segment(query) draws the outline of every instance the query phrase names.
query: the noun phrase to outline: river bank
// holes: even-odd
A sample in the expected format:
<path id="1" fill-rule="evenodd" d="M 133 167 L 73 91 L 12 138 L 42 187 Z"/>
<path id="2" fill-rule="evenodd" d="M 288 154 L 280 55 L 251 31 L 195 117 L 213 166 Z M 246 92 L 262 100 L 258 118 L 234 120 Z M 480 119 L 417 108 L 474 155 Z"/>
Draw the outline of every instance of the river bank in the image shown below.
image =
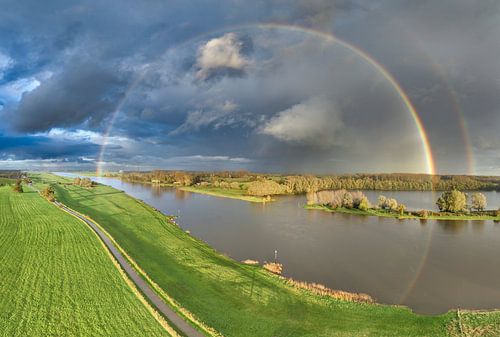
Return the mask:
<path id="1" fill-rule="evenodd" d="M 245 265 L 222 255 L 202 241 L 188 234 L 163 215 L 144 203 L 108 186 L 100 185 L 90 189 L 56 183 L 63 178 L 45 175 L 43 179 L 54 181 L 57 198 L 72 208 L 91 217 L 99 223 L 147 274 L 150 278 L 174 300 L 200 320 L 224 335 L 239 336 L 261 335 L 284 336 L 328 336 L 334 333 L 340 336 L 368 335 L 415 336 L 448 336 L 448 327 L 454 327 L 456 314 L 452 311 L 446 314 L 435 316 L 424 316 L 415 314 L 406 307 L 352 302 L 335 299 L 292 286 L 282 279 L 256 266 Z"/>
<path id="2" fill-rule="evenodd" d="M 487 220 L 500 221 L 500 216 L 480 215 L 455 215 L 451 213 L 447 213 L 442 215 L 434 215 L 433 212 L 429 212 L 430 214 L 426 216 L 421 216 L 414 214 L 417 212 L 408 212 L 406 211 L 402 214 L 392 211 L 376 209 L 371 209 L 363 210 L 351 208 L 332 208 L 327 206 L 315 205 L 307 205 L 303 207 L 309 210 L 317 210 L 329 212 L 355 215 L 362 216 L 371 216 L 402 219 L 401 220 L 407 219 L 426 220 L 444 220 L 482 221 Z"/>

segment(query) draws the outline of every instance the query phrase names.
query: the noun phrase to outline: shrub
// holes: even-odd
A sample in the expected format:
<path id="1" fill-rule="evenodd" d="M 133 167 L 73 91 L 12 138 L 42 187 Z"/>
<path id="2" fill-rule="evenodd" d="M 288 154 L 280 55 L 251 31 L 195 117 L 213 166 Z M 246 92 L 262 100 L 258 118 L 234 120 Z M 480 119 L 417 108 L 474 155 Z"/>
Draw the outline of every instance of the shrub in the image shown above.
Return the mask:
<path id="1" fill-rule="evenodd" d="M 367 210 L 372 207 L 371 206 L 371 205 L 368 199 L 369 198 L 364 197 L 363 198 L 360 202 L 358 206 L 359 209 L 362 210 L 366 211 Z"/>
<path id="2" fill-rule="evenodd" d="M 239 183 L 237 182 L 231 182 L 230 184 L 230 188 L 233 189 L 241 189 L 241 187 Z"/>
<path id="3" fill-rule="evenodd" d="M 23 193 L 22 181 L 19 179 L 18 179 L 13 187 L 13 191 L 17 193 Z"/>
<path id="4" fill-rule="evenodd" d="M 421 210 L 417 212 L 417 215 L 420 217 L 425 218 L 429 216 L 429 212 L 426 210 Z"/>
<path id="5" fill-rule="evenodd" d="M 82 178 L 78 177 L 73 180 L 73 184 L 76 186 L 79 186 L 87 188 L 93 187 L 95 184 L 91 179 L 87 178 Z"/>
<path id="6" fill-rule="evenodd" d="M 378 206 L 382 209 L 386 210 L 390 210 L 394 211 L 398 209 L 398 203 L 396 199 L 392 198 L 386 198 L 385 196 L 381 195 L 378 198 Z"/>
<path id="7" fill-rule="evenodd" d="M 49 201 L 51 202 L 55 201 L 55 196 L 54 189 L 50 186 L 46 186 L 40 193 L 41 195 Z"/>
<path id="8" fill-rule="evenodd" d="M 346 192 L 343 197 L 342 203 L 342 207 L 349 208 L 353 208 L 354 205 L 353 200 L 352 194 L 350 192 Z"/>
<path id="9" fill-rule="evenodd" d="M 400 215 L 404 215 L 405 211 L 406 211 L 406 207 L 405 205 L 400 203 L 397 208 L 398 212 Z"/>
<path id="10" fill-rule="evenodd" d="M 352 197 L 353 201 L 353 208 L 359 208 L 359 206 L 362 200 L 368 198 L 360 191 L 353 191 L 355 192 L 351 192 Z"/>
<path id="11" fill-rule="evenodd" d="M 387 198 L 385 196 L 381 195 L 379 195 L 378 198 L 378 206 L 379 208 L 384 209 L 386 208 L 386 204 Z"/>

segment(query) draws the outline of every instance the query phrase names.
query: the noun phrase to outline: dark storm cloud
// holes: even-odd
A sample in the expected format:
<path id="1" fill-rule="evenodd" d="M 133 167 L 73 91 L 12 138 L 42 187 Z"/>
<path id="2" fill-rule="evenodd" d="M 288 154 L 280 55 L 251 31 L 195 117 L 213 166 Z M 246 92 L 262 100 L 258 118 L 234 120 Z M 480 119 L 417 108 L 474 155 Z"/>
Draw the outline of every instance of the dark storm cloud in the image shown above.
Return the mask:
<path id="1" fill-rule="evenodd" d="M 395 153 L 420 151 L 420 145 L 415 142 L 414 126 L 390 87 L 357 57 L 340 50 L 322 49 L 322 42 L 307 35 L 237 30 L 228 27 L 255 22 L 275 22 L 295 24 L 334 33 L 371 54 L 393 74 L 410 96 L 424 122 L 438 160 L 438 168 L 444 172 L 465 172 L 467 168 L 462 132 L 450 88 L 454 90 L 470 133 L 480 172 L 498 172 L 498 149 L 500 122 L 500 43 L 499 1 L 445 0 L 441 1 L 379 0 L 220 1 L 216 2 L 194 1 L 17 1 L 3 0 L 0 16 L 0 54 L 14 61 L 0 71 L 1 130 L 21 134 L 61 128 L 82 128 L 103 133 L 119 103 L 125 97 L 113 130 L 128 146 L 109 145 L 107 155 L 118 164 L 134 159 L 139 163 L 148 160 L 159 165 L 173 165 L 172 157 L 185 158 L 183 166 L 196 161 L 196 155 L 218 159 L 205 165 L 223 165 L 225 158 L 251 158 L 255 161 L 238 163 L 257 169 L 370 171 L 377 170 L 413 170 L 411 153 L 398 163 Z M 2 152 L 28 156 L 41 146 L 37 143 L 4 146 Z M 56 150 L 47 152 L 46 158 L 67 155 Z M 96 151 L 95 144 L 81 149 L 86 154 Z M 377 152 L 378 162 L 369 156 Z"/>
<path id="2" fill-rule="evenodd" d="M 0 160 L 8 158 L 20 160 L 31 159 L 71 158 L 73 159 L 85 156 L 90 156 L 94 155 L 98 148 L 95 144 L 72 141 L 67 141 L 57 140 L 42 136 L 8 136 L 0 134 Z"/>
<path id="3" fill-rule="evenodd" d="M 69 68 L 59 74 L 55 74 L 31 92 L 25 94 L 17 107 L 6 113 L 17 130 L 27 132 L 44 131 L 56 127 L 66 127 L 76 125 L 87 121 L 91 127 L 96 126 L 110 113 L 116 109 L 118 103 L 122 98 L 126 89 L 127 79 L 118 77 L 113 69 L 101 67 L 88 61 L 84 62 L 77 61 L 72 63 Z"/>

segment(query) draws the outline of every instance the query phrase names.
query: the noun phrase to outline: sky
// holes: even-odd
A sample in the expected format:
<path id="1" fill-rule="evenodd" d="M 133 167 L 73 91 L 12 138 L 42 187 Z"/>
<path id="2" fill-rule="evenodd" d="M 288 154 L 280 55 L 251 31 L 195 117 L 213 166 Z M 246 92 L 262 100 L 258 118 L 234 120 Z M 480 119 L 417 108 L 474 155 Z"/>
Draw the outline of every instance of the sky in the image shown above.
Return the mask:
<path id="1" fill-rule="evenodd" d="M 202 170 L 242 170 L 295 173 L 430 172 L 432 162 L 436 173 L 500 175 L 500 2 L 496 0 L 471 1 L 467 0 L 416 1 L 408 0 L 300 0 L 141 1 L 0 0 L 0 169 L 49 170 L 138 170 L 165 169 Z"/>

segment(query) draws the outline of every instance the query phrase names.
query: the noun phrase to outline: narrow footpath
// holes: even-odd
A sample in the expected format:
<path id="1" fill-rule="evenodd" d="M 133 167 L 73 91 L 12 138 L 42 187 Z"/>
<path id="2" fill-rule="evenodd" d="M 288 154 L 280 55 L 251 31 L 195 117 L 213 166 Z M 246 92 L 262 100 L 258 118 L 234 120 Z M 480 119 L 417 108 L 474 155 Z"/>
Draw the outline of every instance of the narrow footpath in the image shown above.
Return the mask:
<path id="1" fill-rule="evenodd" d="M 94 222 L 86 218 L 59 202 L 55 201 L 56 205 L 84 222 L 95 231 L 118 262 L 128 276 L 148 299 L 158 311 L 162 313 L 165 318 L 187 337 L 204 337 L 204 335 L 184 320 L 184 318 L 170 308 L 139 275 L 123 256 L 108 237 L 106 236 Z"/>

